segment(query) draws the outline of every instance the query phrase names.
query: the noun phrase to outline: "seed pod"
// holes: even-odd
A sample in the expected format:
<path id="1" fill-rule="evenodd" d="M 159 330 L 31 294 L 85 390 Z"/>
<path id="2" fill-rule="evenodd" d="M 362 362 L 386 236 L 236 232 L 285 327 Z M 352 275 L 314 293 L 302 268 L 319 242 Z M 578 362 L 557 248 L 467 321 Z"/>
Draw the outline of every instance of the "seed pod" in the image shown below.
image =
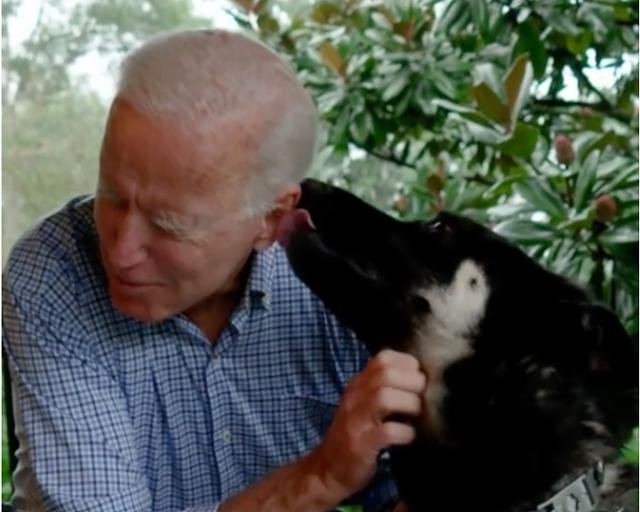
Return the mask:
<path id="1" fill-rule="evenodd" d="M 613 220 L 616 216 L 618 212 L 618 206 L 614 198 L 608 194 L 604 194 L 595 199 L 595 211 L 597 219 L 603 222 L 609 222 Z"/>
<path id="2" fill-rule="evenodd" d="M 555 145 L 556 157 L 559 163 L 566 165 L 569 165 L 575 158 L 575 153 L 573 147 L 572 141 L 565 134 L 561 134 L 556 136 L 555 141 Z"/>

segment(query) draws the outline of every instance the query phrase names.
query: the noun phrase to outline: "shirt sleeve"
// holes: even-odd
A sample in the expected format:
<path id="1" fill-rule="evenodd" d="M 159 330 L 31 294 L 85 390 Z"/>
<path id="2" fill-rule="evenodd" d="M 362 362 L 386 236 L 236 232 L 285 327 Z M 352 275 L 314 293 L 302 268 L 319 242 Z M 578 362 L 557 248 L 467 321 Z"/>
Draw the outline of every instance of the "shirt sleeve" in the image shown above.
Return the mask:
<path id="1" fill-rule="evenodd" d="M 90 348 L 95 341 L 84 328 L 74 291 L 72 273 L 59 257 L 43 256 L 47 249 L 37 246 L 24 248 L 9 261 L 3 284 L 3 341 L 10 367 L 19 442 L 18 465 L 14 479 L 16 486 L 13 503 L 19 510 L 39 510 L 73 512 L 88 511 L 152 511 L 152 498 L 135 449 L 135 435 L 126 407 L 126 398 L 112 370 Z M 192 510 L 214 512 L 218 506 L 213 505 Z"/>
<path id="2" fill-rule="evenodd" d="M 385 512 L 393 510 L 398 501 L 398 494 L 397 487 L 390 473 L 388 452 L 383 452 L 379 458 L 378 469 L 376 475 L 364 490 L 361 501 L 365 512 Z"/>

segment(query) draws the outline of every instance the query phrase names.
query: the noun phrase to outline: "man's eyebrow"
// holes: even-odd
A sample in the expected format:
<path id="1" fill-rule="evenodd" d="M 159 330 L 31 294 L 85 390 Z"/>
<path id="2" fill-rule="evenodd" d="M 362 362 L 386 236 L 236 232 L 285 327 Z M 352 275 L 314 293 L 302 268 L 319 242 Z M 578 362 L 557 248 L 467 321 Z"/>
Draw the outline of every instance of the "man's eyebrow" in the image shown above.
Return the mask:
<path id="1" fill-rule="evenodd" d="M 198 220 L 184 214 L 169 210 L 158 210 L 158 211 L 150 213 L 150 216 L 154 222 L 162 227 L 177 229 L 183 229 L 186 227 L 192 227 L 199 222 Z"/>

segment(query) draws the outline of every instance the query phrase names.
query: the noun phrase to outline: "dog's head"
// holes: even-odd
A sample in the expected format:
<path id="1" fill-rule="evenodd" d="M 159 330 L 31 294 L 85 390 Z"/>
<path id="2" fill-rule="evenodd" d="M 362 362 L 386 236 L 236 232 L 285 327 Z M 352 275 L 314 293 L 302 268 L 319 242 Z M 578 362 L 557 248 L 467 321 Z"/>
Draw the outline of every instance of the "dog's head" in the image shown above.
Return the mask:
<path id="1" fill-rule="evenodd" d="M 303 182 L 300 208 L 284 225 L 280 237 L 295 272 L 326 304 L 336 316 L 356 333 L 372 352 L 387 347 L 415 354 L 428 372 L 440 373 L 449 389 L 468 379 L 471 371 L 468 360 L 484 360 L 483 366 L 495 374 L 506 364 L 507 372 L 512 372 L 518 361 L 533 360 L 540 371 L 553 369 L 576 378 L 605 393 L 633 388 L 637 386 L 637 357 L 634 345 L 613 313 L 590 302 L 584 292 L 564 279 L 545 270 L 520 250 L 490 230 L 465 217 L 443 212 L 430 221 L 401 222 L 376 209 L 344 190 L 313 180 Z"/>

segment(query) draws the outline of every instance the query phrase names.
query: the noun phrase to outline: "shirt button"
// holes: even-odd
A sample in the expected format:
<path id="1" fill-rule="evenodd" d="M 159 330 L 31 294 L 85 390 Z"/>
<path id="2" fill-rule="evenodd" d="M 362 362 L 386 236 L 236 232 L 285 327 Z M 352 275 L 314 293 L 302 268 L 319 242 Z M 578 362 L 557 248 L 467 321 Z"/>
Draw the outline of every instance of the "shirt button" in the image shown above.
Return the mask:
<path id="1" fill-rule="evenodd" d="M 228 444 L 229 443 L 230 443 L 232 435 L 231 434 L 230 430 L 224 430 L 221 436 L 223 441 Z"/>

